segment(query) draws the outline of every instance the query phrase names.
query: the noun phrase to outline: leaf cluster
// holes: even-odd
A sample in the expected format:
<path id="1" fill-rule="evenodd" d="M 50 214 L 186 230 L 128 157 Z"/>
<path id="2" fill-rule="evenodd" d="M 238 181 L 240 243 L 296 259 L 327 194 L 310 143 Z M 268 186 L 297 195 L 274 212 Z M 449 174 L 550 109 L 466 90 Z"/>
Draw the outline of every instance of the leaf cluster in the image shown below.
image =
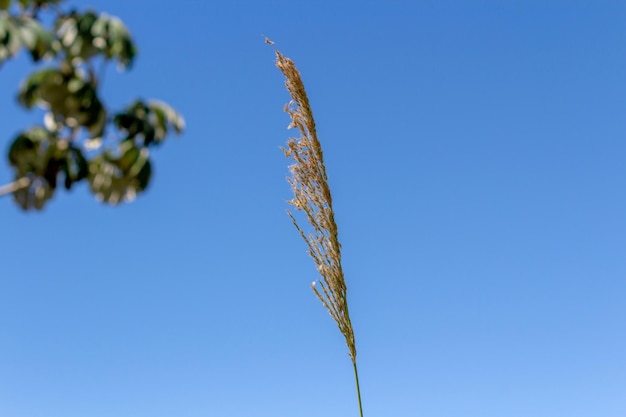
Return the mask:
<path id="1" fill-rule="evenodd" d="M 99 82 L 101 78 L 95 69 L 95 62 L 102 62 L 101 70 L 112 61 L 122 70 L 131 66 L 138 52 L 130 32 L 121 20 L 108 14 L 91 11 L 64 10 L 61 6 L 62 0 L 0 0 L 0 66 L 23 50 L 27 51 L 34 62 L 45 61 L 45 65 L 31 73 L 22 83 L 17 94 L 18 103 L 26 109 L 38 108 L 45 109 L 42 124 L 19 132 L 9 147 L 8 159 L 15 175 L 15 184 L 21 184 L 11 190 L 16 203 L 24 210 L 43 208 L 53 196 L 60 183 L 69 191 L 77 182 L 88 181 L 91 192 L 100 200 L 112 204 L 131 200 L 149 186 L 152 170 L 149 148 L 162 143 L 171 132 L 179 134 L 184 130 L 184 121 L 181 115 L 168 104 L 158 101 L 137 100 L 122 110 L 114 112 L 108 109 L 101 98 Z M 43 13 L 51 13 L 51 18 L 42 17 Z M 52 21 L 49 28 L 44 25 L 44 21 Z"/>

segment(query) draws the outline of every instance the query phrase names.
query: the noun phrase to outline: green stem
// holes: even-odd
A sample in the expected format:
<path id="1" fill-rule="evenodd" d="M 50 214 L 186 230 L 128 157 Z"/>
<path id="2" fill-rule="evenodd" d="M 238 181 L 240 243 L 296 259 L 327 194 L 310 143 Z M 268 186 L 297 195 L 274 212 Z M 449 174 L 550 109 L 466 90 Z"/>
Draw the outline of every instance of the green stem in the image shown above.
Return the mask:
<path id="1" fill-rule="evenodd" d="M 363 417 L 363 412 L 362 407 L 360 390 L 358 374 L 356 362 L 356 358 L 353 362 L 354 374 L 355 374 L 356 386 L 358 401 L 360 416 L 361 417 Z"/>

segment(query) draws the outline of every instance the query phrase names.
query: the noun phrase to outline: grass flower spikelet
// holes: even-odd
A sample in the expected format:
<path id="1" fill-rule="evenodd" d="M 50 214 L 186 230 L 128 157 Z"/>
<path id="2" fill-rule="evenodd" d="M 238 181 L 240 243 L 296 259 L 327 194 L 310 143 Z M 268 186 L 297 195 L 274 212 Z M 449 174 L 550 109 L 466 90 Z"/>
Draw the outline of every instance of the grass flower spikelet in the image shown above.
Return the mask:
<path id="1" fill-rule="evenodd" d="M 296 128 L 301 136 L 289 138 L 283 153 L 295 163 L 289 166 L 291 177 L 287 179 L 292 188 L 294 196 L 289 202 L 295 209 L 304 213 L 310 226 L 310 232 L 306 232 L 299 224 L 291 211 L 287 211 L 295 226 L 306 243 L 310 254 L 321 276 L 321 280 L 312 284 L 312 289 L 335 321 L 346 340 L 352 362 L 356 362 L 356 351 L 354 334 L 348 311 L 345 282 L 341 262 L 341 246 L 338 239 L 338 233 L 335 221 L 331 194 L 321 146 L 317 136 L 315 123 L 309 101 L 300 74 L 293 61 L 276 51 L 277 60 L 276 64 L 286 78 L 285 84 L 292 100 L 284 107 L 291 119 L 290 128 Z"/>

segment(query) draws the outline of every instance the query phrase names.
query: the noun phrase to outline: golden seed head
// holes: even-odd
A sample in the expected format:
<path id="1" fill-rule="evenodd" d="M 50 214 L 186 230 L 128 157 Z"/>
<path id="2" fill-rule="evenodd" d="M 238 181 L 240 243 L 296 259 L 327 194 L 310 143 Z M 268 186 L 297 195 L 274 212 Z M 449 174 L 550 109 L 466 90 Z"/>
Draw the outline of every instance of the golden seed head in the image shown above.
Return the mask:
<path id="1" fill-rule="evenodd" d="M 304 232 L 290 211 L 288 214 L 307 245 L 310 254 L 322 279 L 311 284 L 312 289 L 335 321 L 345 338 L 352 361 L 356 362 L 356 350 L 352 325 L 349 317 L 344 276 L 341 264 L 341 246 L 338 239 L 337 226 L 335 222 L 331 195 L 321 145 L 317 137 L 315 123 L 307 95 L 300 74 L 293 61 L 276 51 L 276 65 L 286 77 L 285 84 L 292 100 L 283 108 L 291 118 L 290 128 L 297 128 L 301 137 L 288 139 L 287 148 L 282 148 L 284 154 L 294 162 L 289 168 L 291 175 L 288 179 L 295 197 L 288 202 L 298 211 L 303 212 L 309 224 L 309 232 Z"/>

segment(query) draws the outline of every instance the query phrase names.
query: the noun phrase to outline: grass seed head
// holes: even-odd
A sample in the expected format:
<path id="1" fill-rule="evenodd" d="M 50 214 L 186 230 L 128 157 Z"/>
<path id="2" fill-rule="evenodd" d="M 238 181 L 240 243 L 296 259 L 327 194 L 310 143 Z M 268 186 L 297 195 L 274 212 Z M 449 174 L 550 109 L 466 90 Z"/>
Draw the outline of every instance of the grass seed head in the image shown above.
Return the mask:
<path id="1" fill-rule="evenodd" d="M 309 225 L 306 233 L 289 210 L 288 214 L 307 245 L 309 254 L 313 259 L 321 277 L 320 281 L 311 283 L 312 289 L 335 321 L 345 338 L 352 361 L 356 362 L 356 350 L 353 330 L 349 315 L 346 294 L 347 289 L 341 264 L 341 246 L 338 239 L 338 233 L 335 221 L 331 195 L 321 146 L 317 136 L 315 123 L 309 101 L 300 74 L 293 61 L 276 50 L 276 65 L 286 77 L 285 85 L 291 97 L 291 101 L 283 109 L 292 118 L 288 128 L 296 128 L 301 136 L 290 138 L 282 149 L 285 155 L 294 162 L 289 167 L 291 176 L 288 180 L 295 197 L 288 202 L 298 211 L 303 212 Z"/>

